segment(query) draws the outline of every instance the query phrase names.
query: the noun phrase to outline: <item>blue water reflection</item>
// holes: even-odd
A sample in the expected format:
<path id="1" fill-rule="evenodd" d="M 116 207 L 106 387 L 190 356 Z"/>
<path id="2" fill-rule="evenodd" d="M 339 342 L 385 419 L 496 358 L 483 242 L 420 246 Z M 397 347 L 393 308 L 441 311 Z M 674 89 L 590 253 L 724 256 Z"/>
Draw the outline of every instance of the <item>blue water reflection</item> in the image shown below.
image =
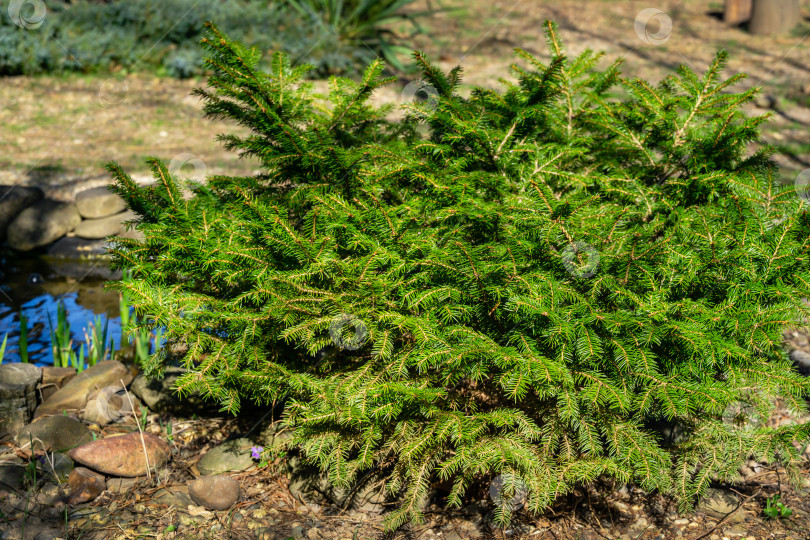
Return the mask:
<path id="1" fill-rule="evenodd" d="M 27 320 L 28 361 L 39 366 L 53 365 L 54 359 L 51 343 L 51 324 L 58 325 L 58 305 L 60 301 L 64 304 L 73 349 L 77 354 L 83 344 L 86 359 L 88 349 L 87 338 L 92 332 L 91 324 L 99 317 L 101 325 L 100 333 L 107 324 L 107 344 L 112 339 L 114 351 L 129 346 L 126 338 L 122 341 L 119 294 L 115 291 L 105 291 L 103 287 L 108 280 L 97 277 L 80 278 L 61 275 L 52 267 L 38 258 L 18 257 L 12 258 L 2 257 L 0 262 L 0 345 L 7 334 L 6 352 L 2 360 L 5 363 L 20 362 L 20 312 Z M 153 331 L 149 353 L 154 352 L 155 347 Z M 132 307 L 129 313 L 134 314 Z"/>

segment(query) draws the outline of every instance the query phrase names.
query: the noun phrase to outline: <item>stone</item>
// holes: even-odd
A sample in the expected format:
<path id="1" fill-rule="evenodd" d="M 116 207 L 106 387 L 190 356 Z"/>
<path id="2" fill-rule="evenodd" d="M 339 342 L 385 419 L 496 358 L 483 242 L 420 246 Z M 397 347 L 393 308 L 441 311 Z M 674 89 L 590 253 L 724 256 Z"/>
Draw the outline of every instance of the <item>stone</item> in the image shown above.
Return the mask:
<path id="1" fill-rule="evenodd" d="M 56 452 L 54 453 L 50 453 L 45 456 L 45 461 L 42 465 L 42 469 L 57 482 L 62 483 L 68 481 L 70 474 L 74 468 L 73 462 L 68 456 L 63 453 Z"/>
<path id="2" fill-rule="evenodd" d="M 58 530 L 52 529 L 39 531 L 33 538 L 33 540 L 64 540 L 64 532 Z"/>
<path id="3" fill-rule="evenodd" d="M 239 500 L 241 489 L 238 481 L 228 476 L 222 475 L 200 477 L 193 480 L 188 483 L 188 492 L 192 499 L 199 505 L 211 510 L 225 510 L 229 508 Z"/>
<path id="4" fill-rule="evenodd" d="M 138 398 L 130 393 L 127 395 L 120 383 L 116 385 L 110 385 L 92 392 L 88 395 L 88 399 L 79 415 L 83 421 L 103 426 L 111 423 L 120 421 L 133 413 L 130 403 L 135 407 L 135 413 L 136 419 L 140 413 L 141 407 Z"/>
<path id="5" fill-rule="evenodd" d="M 26 472 L 26 464 L 18 457 L 13 459 L 0 461 L 0 490 L 16 491 L 20 491 L 24 489 L 24 480 Z"/>
<path id="6" fill-rule="evenodd" d="M 810 354 L 803 351 L 797 349 L 790 352 L 790 357 L 794 364 L 798 372 L 806 376 L 810 376 Z"/>
<path id="7" fill-rule="evenodd" d="M 44 199 L 23 210 L 8 226 L 6 242 L 11 247 L 20 251 L 29 251 L 35 248 L 49 244 L 71 231 L 80 223 L 81 218 L 74 204 Z"/>
<path id="8" fill-rule="evenodd" d="M 75 203 L 79 213 L 83 217 L 88 219 L 103 218 L 123 211 L 127 208 L 126 203 L 120 196 L 110 191 L 106 185 L 78 192 L 75 196 Z"/>
<path id="9" fill-rule="evenodd" d="M 75 377 L 77 374 L 76 368 L 51 366 L 46 366 L 42 368 L 42 378 L 38 388 L 40 392 L 41 400 L 44 401 Z"/>
<path id="10" fill-rule="evenodd" d="M 167 413 L 179 416 L 189 416 L 193 414 L 214 414 L 218 412 L 219 406 L 216 402 L 204 400 L 198 393 L 193 392 L 181 398 L 175 394 L 172 388 L 178 378 L 189 371 L 184 368 L 173 366 L 167 366 L 164 371 L 163 379 L 154 378 L 150 379 L 140 372 L 132 383 L 131 390 L 152 411 L 158 413 Z"/>
<path id="11" fill-rule="evenodd" d="M 150 471 L 163 467 L 168 461 L 171 455 L 170 446 L 160 438 L 150 433 L 143 433 L 143 443 L 140 433 L 134 432 L 119 436 L 109 437 L 84 444 L 71 450 L 68 454 L 71 459 L 87 467 L 102 473 L 115 476 L 132 477 L 147 475 L 147 457 Z M 146 455 L 143 454 L 146 447 Z"/>
<path id="12" fill-rule="evenodd" d="M 771 95 L 760 94 L 755 98 L 754 103 L 758 108 L 767 109 L 772 109 L 776 108 L 777 104 L 777 98 Z"/>
<path id="13" fill-rule="evenodd" d="M 108 240 L 104 239 L 91 240 L 79 238 L 74 236 L 65 236 L 53 243 L 46 251 L 46 259 L 57 261 L 83 261 L 104 258 L 109 256 L 108 249 Z"/>
<path id="14" fill-rule="evenodd" d="M 189 495 L 187 486 L 172 486 L 168 487 L 162 488 L 152 495 L 151 502 L 168 506 L 173 506 L 177 508 L 185 509 L 190 505 L 194 505 L 195 504 L 193 500 Z"/>
<path id="15" fill-rule="evenodd" d="M 39 495 L 37 498 L 37 502 L 44 505 L 53 507 L 63 503 L 68 499 L 67 494 L 61 486 L 53 484 L 44 484 L 39 491 Z"/>
<path id="16" fill-rule="evenodd" d="M 327 475 L 323 474 L 315 467 L 303 464 L 297 456 L 292 456 L 286 461 L 290 480 L 288 487 L 291 494 L 299 500 L 307 504 L 314 502 L 319 504 L 330 503 L 342 508 L 353 509 L 366 513 L 380 513 L 384 512 L 385 493 L 380 487 L 380 478 L 376 476 L 365 478 L 361 486 L 353 486 L 347 490 L 337 488 L 330 483 Z"/>
<path id="17" fill-rule="evenodd" d="M 722 519 L 735 510 L 739 504 L 739 498 L 733 493 L 717 489 L 709 488 L 697 507 L 696 510 L 716 519 Z"/>
<path id="18" fill-rule="evenodd" d="M 131 491 L 134 487 L 138 480 L 137 478 L 109 478 L 107 485 L 107 489 L 115 493 L 125 493 Z"/>
<path id="19" fill-rule="evenodd" d="M 90 393 L 95 389 L 112 385 L 129 384 L 133 378 L 131 371 L 120 362 L 113 360 L 107 360 L 96 364 L 83 371 L 56 392 L 36 410 L 35 417 L 50 414 L 61 414 L 62 410 L 77 411 L 84 406 Z"/>
<path id="20" fill-rule="evenodd" d="M 256 540 L 277 540 L 279 537 L 273 529 L 267 527 L 263 527 L 255 530 Z"/>
<path id="21" fill-rule="evenodd" d="M 34 187 L 30 187 L 2 185 L 0 188 L 0 244 L 5 240 L 8 226 L 21 211 L 44 198 L 44 194 L 41 189 Z"/>
<path id="22" fill-rule="evenodd" d="M 5 433 L 14 434 L 31 420 L 37 405 L 36 388 L 42 377 L 42 370 L 33 364 L 25 363 L 9 363 L 0 365 L 0 437 Z"/>
<path id="23" fill-rule="evenodd" d="M 93 440 L 90 430 L 80 422 L 73 418 L 60 415 L 54 415 L 37 419 L 19 431 L 15 437 L 15 441 L 25 455 L 31 456 L 31 441 L 33 441 L 33 449 L 35 454 L 39 455 L 45 452 L 61 452 L 70 450 Z"/>
<path id="24" fill-rule="evenodd" d="M 293 433 L 291 429 L 285 427 L 282 421 L 278 421 L 270 423 L 263 427 L 258 436 L 258 440 L 260 445 L 266 448 L 273 448 L 277 450 L 281 450 L 285 448 L 287 443 L 292 439 Z"/>
<path id="25" fill-rule="evenodd" d="M 216 475 L 231 471 L 241 471 L 251 467 L 254 463 L 250 448 L 256 445 L 248 439 L 242 438 L 228 441 L 213 448 L 204 454 L 196 463 L 197 469 L 201 475 L 206 476 Z"/>
<path id="26" fill-rule="evenodd" d="M 68 500 L 68 504 L 75 505 L 94 500 L 106 489 L 106 481 L 104 476 L 83 467 L 75 467 L 69 476 L 68 483 L 70 487 L 70 496 Z"/>
<path id="27" fill-rule="evenodd" d="M 73 234 L 77 237 L 85 239 L 100 239 L 121 234 L 124 230 L 123 222 L 132 220 L 138 217 L 133 211 L 126 211 L 124 212 L 103 218 L 93 219 L 85 219 L 77 226 Z"/>

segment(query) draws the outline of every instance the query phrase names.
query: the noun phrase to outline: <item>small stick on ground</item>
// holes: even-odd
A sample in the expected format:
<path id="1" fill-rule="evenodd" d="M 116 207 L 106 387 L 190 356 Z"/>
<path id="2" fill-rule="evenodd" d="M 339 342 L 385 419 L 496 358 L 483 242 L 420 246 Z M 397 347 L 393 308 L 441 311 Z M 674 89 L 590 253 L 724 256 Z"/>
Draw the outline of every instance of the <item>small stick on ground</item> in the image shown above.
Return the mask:
<path id="1" fill-rule="evenodd" d="M 144 454 L 146 461 L 146 465 L 147 478 L 151 481 L 150 465 L 148 456 L 143 435 L 143 431 L 140 424 L 136 416 L 136 424 L 139 430 Z M 129 395 L 125 385 L 121 379 L 119 379 L 125 392 L 125 394 L 129 402 L 130 406 L 130 410 L 134 416 L 135 414 L 134 409 L 134 405 Z"/>

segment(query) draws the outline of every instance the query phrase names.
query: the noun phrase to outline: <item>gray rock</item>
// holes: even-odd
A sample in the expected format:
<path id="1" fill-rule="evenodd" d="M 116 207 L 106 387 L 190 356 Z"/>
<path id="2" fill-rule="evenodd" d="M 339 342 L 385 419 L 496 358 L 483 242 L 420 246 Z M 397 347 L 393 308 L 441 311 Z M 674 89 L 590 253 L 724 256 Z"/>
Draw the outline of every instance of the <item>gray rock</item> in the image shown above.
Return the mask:
<path id="1" fill-rule="evenodd" d="M 46 366 L 42 368 L 42 378 L 40 383 L 37 388 L 43 401 L 45 400 L 75 377 L 78 374 L 75 368 L 51 366 Z"/>
<path id="2" fill-rule="evenodd" d="M 767 109 L 775 109 L 778 103 L 777 98 L 771 95 L 759 95 L 755 98 L 754 103 L 758 108 Z"/>
<path id="3" fill-rule="evenodd" d="M 810 354 L 803 351 L 797 349 L 790 352 L 790 357 L 794 364 L 798 372 L 806 376 L 810 376 Z"/>
<path id="4" fill-rule="evenodd" d="M 90 219 L 100 218 L 119 213 L 126 209 L 126 202 L 119 196 L 109 190 L 107 186 L 101 186 L 77 193 L 75 197 L 75 203 L 78 210 L 82 217 Z"/>
<path id="5" fill-rule="evenodd" d="M 185 368 L 174 366 L 167 366 L 164 371 L 163 379 L 149 379 L 142 373 L 137 375 L 130 389 L 151 411 L 159 413 L 168 413 L 180 416 L 189 416 L 193 414 L 209 414 L 218 412 L 219 406 L 215 401 L 204 400 L 198 393 L 191 393 L 181 398 L 174 393 L 173 386 L 179 377 L 188 372 Z"/>
<path id="6" fill-rule="evenodd" d="M 87 401 L 79 414 L 80 418 L 85 422 L 97 424 L 101 426 L 120 421 L 133 414 L 133 406 L 135 416 L 139 417 L 141 407 L 138 398 L 130 393 L 128 397 L 120 383 L 116 385 L 110 385 L 91 392 L 88 396 Z"/>
<path id="7" fill-rule="evenodd" d="M 4 433 L 14 434 L 26 424 L 31 421 L 33 413 L 37 405 L 36 388 L 42 377 L 42 370 L 33 364 L 25 363 L 0 364 L 0 436 Z"/>
<path id="8" fill-rule="evenodd" d="M 85 219 L 77 226 L 74 232 L 75 236 L 86 239 L 100 239 L 120 234 L 124 232 L 123 222 L 135 219 L 137 215 L 131 211 L 124 212 L 103 218 L 93 219 Z"/>
<path id="9" fill-rule="evenodd" d="M 74 236 L 66 236 L 61 238 L 47 248 L 46 255 L 51 258 L 63 260 L 76 260 L 97 259 L 109 256 L 108 249 L 108 241 L 104 239 L 91 240 L 79 238 Z"/>
<path id="10" fill-rule="evenodd" d="M 0 243 L 5 240 L 7 227 L 22 210 L 44 198 L 44 194 L 41 189 L 32 187 L 14 186 L 5 185 L 0 187 Z"/>
<path id="11" fill-rule="evenodd" d="M 697 507 L 696 510 L 716 519 L 721 519 L 736 509 L 739 504 L 739 498 L 733 493 L 717 489 L 709 488 Z"/>
<path id="12" fill-rule="evenodd" d="M 197 468 L 201 475 L 206 476 L 216 475 L 231 471 L 241 471 L 246 469 L 254 464 L 250 448 L 256 445 L 248 439 L 242 438 L 240 439 L 228 441 L 211 449 L 202 456 L 196 464 Z"/>
<path id="13" fill-rule="evenodd" d="M 0 461 L 0 489 L 15 491 L 21 491 L 24 487 L 24 481 L 26 470 L 26 466 L 22 459 L 15 458 L 12 460 L 6 460 Z"/>
<path id="14" fill-rule="evenodd" d="M 291 429 L 285 427 L 281 421 L 277 421 L 272 423 L 267 423 L 261 430 L 257 438 L 260 445 L 266 448 L 273 448 L 277 450 L 283 450 L 291 440 L 293 436 Z"/>
<path id="15" fill-rule="evenodd" d="M 41 531 L 34 536 L 33 540 L 63 540 L 65 537 L 65 533 L 58 530 L 52 529 Z"/>
<path id="16" fill-rule="evenodd" d="M 192 499 L 199 505 L 211 510 L 225 510 L 229 508 L 238 501 L 241 493 L 241 489 L 238 481 L 228 476 L 220 475 L 215 476 L 206 476 L 195 479 L 188 483 L 188 492 Z"/>
<path id="17" fill-rule="evenodd" d="M 136 483 L 138 482 L 138 478 L 109 478 L 107 485 L 107 489 L 112 492 L 117 493 L 125 493 L 130 491 L 134 488 Z"/>
<path id="18" fill-rule="evenodd" d="M 36 454 L 44 451 L 53 452 L 62 452 L 84 444 L 93 440 L 91 433 L 82 423 L 70 417 L 59 415 L 54 415 L 38 419 L 21 429 L 17 434 L 15 438 L 16 443 L 22 448 L 23 452 L 30 455 L 31 441 L 33 441 L 33 448 Z"/>
<path id="19" fill-rule="evenodd" d="M 151 502 L 153 503 L 185 509 L 190 505 L 194 505 L 195 503 L 189 495 L 187 486 L 172 486 L 170 487 L 162 488 L 152 496 Z"/>
<path id="20" fill-rule="evenodd" d="M 83 371 L 56 392 L 41 405 L 37 409 L 35 413 L 36 417 L 48 414 L 61 414 L 63 410 L 74 411 L 81 409 L 85 404 L 91 392 L 95 389 L 113 385 L 128 384 L 132 381 L 132 374 L 129 368 L 114 360 L 108 360 L 96 364 Z"/>
<path id="21" fill-rule="evenodd" d="M 315 467 L 303 464 L 297 456 L 291 456 L 287 461 L 287 467 L 290 480 L 288 487 L 291 494 L 302 502 L 307 503 L 313 502 L 319 504 L 330 503 L 340 507 L 368 513 L 382 513 L 384 509 L 383 504 L 386 498 L 385 494 L 380 482 L 381 478 L 373 475 L 362 479 L 360 484 L 353 486 L 347 490 L 333 486 L 329 481 L 328 476 L 320 471 Z"/>
<path id="22" fill-rule="evenodd" d="M 41 467 L 45 473 L 59 483 L 67 482 L 70 474 L 74 468 L 74 463 L 68 456 L 63 453 L 56 452 L 54 453 L 50 453 L 45 457 L 45 462 Z"/>
<path id="23" fill-rule="evenodd" d="M 9 225 L 7 231 L 7 242 L 9 246 L 20 251 L 28 251 L 38 247 L 46 245 L 58 239 L 74 229 L 82 220 L 74 204 L 44 199 L 21 211 Z"/>

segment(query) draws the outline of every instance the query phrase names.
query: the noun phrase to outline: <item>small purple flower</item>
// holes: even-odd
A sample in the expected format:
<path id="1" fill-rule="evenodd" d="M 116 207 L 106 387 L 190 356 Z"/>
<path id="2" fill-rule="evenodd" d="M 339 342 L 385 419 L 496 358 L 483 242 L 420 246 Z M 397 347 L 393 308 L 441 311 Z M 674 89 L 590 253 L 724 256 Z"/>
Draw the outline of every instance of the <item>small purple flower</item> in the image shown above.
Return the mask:
<path id="1" fill-rule="evenodd" d="M 251 447 L 252 457 L 252 458 L 257 459 L 261 457 L 260 453 L 264 450 L 264 448 L 260 446 L 253 446 L 255 447 Z"/>
<path id="2" fill-rule="evenodd" d="M 46 461 L 45 462 L 45 458 L 44 456 L 40 456 L 39 459 L 40 462 L 44 465 Z"/>

